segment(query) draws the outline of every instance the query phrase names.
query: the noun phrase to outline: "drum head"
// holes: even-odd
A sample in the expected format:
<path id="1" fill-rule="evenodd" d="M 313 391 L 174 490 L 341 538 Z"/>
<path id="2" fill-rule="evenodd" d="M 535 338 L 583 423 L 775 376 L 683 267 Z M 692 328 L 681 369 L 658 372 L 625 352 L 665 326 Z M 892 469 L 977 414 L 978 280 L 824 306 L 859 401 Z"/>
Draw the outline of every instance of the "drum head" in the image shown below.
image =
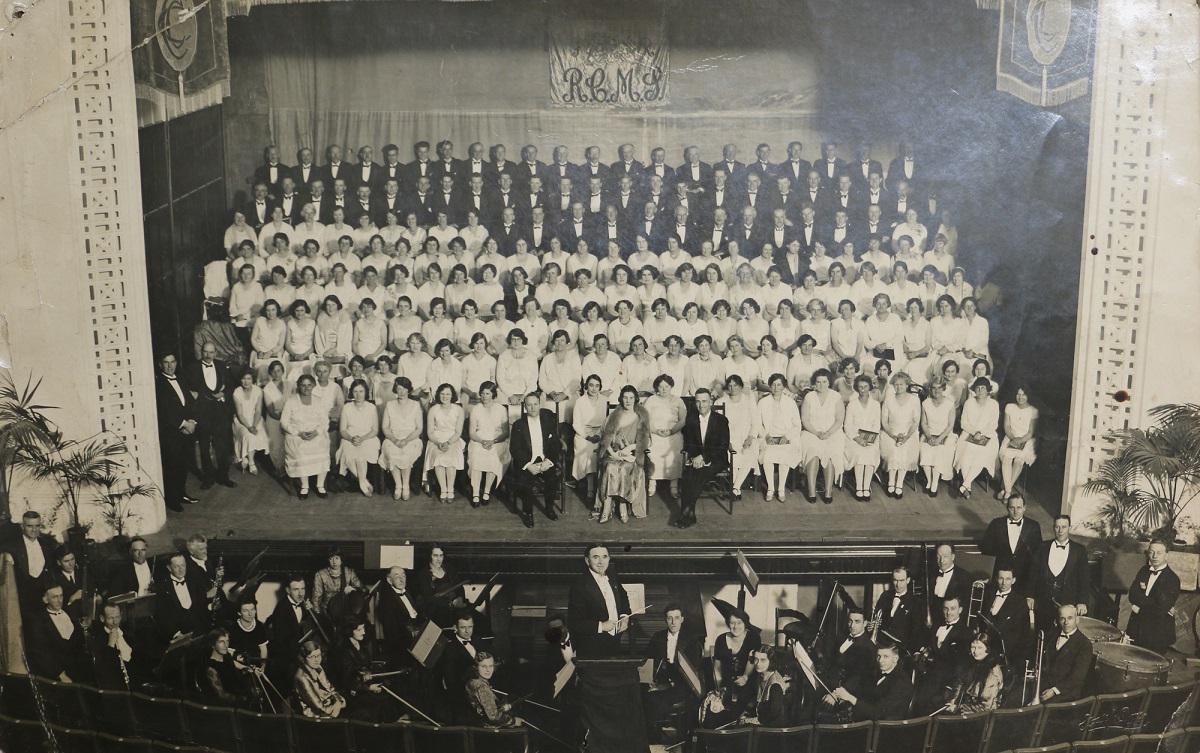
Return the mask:
<path id="1" fill-rule="evenodd" d="M 1097 663 L 1124 668 L 1127 664 L 1132 671 L 1141 672 L 1149 672 L 1164 671 L 1169 668 L 1169 662 L 1161 655 L 1142 647 L 1112 642 L 1094 644 L 1093 650 L 1097 658 Z"/>
<path id="2" fill-rule="evenodd" d="M 1120 637 L 1121 631 L 1114 626 L 1101 620 L 1089 617 L 1078 617 L 1078 628 L 1092 643 L 1115 641 Z"/>

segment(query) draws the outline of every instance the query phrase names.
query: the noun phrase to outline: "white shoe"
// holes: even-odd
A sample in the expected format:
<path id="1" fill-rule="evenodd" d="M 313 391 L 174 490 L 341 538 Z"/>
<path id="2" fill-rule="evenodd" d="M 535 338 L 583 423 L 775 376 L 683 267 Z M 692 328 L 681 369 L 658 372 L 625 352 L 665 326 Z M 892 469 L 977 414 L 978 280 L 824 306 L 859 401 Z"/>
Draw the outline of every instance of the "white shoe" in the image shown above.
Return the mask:
<path id="1" fill-rule="evenodd" d="M 656 493 L 657 489 L 656 480 L 649 480 L 647 492 L 648 497 L 653 497 Z"/>

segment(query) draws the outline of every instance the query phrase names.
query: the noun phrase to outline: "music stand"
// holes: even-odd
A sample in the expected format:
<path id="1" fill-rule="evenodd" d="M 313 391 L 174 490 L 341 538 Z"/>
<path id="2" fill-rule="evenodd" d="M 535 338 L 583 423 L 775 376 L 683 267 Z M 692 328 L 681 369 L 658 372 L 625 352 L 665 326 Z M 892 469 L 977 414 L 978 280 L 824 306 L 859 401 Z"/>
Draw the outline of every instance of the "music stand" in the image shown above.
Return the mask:
<path id="1" fill-rule="evenodd" d="M 576 659 L 575 663 L 579 680 L 581 720 L 587 732 L 587 746 L 589 753 L 650 753 L 646 732 L 638 670 L 645 660 L 641 658 Z"/>
<path id="2" fill-rule="evenodd" d="M 449 640 L 444 629 L 431 620 L 427 619 L 421 629 L 413 646 L 408 650 L 420 665 L 430 670 L 437 664 L 444 649 Z"/>

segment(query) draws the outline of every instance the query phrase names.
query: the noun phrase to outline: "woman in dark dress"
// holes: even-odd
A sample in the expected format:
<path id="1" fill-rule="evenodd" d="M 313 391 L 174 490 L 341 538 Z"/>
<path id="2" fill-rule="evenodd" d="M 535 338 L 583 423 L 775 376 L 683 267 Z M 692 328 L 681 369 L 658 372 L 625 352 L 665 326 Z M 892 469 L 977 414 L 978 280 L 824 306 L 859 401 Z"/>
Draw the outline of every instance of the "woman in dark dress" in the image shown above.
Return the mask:
<path id="1" fill-rule="evenodd" d="M 741 723 L 770 727 L 782 727 L 789 726 L 791 716 L 790 699 L 787 694 L 787 683 L 778 666 L 784 655 L 776 653 L 780 650 L 770 646 L 761 646 L 753 650 L 751 657 L 757 678 L 753 702 L 742 712 Z"/>
<path id="2" fill-rule="evenodd" d="M 332 681 L 346 699 L 348 717 L 375 723 L 395 721 L 400 716 L 391 698 L 385 692 L 382 684 L 373 680 L 371 662 L 365 651 L 365 619 L 355 617 L 347 620 L 343 625 L 343 637 L 332 653 L 330 671 Z"/>
<path id="3" fill-rule="evenodd" d="M 754 689 L 750 682 L 755 667 L 750 661 L 751 653 L 762 645 L 758 628 L 752 625 L 746 612 L 720 599 L 712 599 L 713 603 L 724 616 L 728 631 L 717 637 L 713 651 L 713 665 L 714 689 L 710 692 L 703 705 L 703 722 L 706 727 L 715 728 L 738 719 L 755 698 Z"/>
<path id="4" fill-rule="evenodd" d="M 466 606 L 465 594 L 458 573 L 445 559 L 444 549 L 436 542 L 431 549 L 428 566 L 418 572 L 416 586 L 418 602 L 426 613 L 439 625 L 453 625 L 455 612 Z M 440 593 L 452 588 L 446 593 Z"/>
<path id="5" fill-rule="evenodd" d="M 210 705 L 251 709 L 257 709 L 259 705 L 258 697 L 253 685 L 248 679 L 248 674 L 259 671 L 241 663 L 230 653 L 229 632 L 223 629 L 211 631 L 208 637 L 207 644 L 210 649 L 209 655 L 200 667 L 197 677 L 197 683 L 203 703 Z"/>

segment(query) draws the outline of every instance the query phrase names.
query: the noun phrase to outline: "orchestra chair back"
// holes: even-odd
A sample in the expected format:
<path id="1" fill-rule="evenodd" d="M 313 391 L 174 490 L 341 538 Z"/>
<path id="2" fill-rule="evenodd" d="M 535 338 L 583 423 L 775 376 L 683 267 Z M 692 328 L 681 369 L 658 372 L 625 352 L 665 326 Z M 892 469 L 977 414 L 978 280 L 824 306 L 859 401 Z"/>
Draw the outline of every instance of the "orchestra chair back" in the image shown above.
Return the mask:
<path id="1" fill-rule="evenodd" d="M 528 753 L 529 747 L 528 731 L 526 727 L 506 728 L 488 728 L 480 727 L 470 729 L 471 747 L 473 753 Z"/>
<path id="2" fill-rule="evenodd" d="M 139 737 L 128 737 L 112 735 L 105 733 L 97 733 L 97 750 L 101 753 L 155 753 L 151 740 Z"/>
<path id="3" fill-rule="evenodd" d="M 751 753 L 753 737 L 756 728 L 750 726 L 716 730 L 698 729 L 693 732 L 693 753 Z"/>
<path id="4" fill-rule="evenodd" d="M 49 735 L 53 737 L 59 753 L 97 753 L 99 744 L 96 731 L 76 729 L 47 723 L 46 728 Z"/>
<path id="5" fill-rule="evenodd" d="M 1041 726 L 1045 706 L 1037 705 L 1020 708 L 1000 709 L 990 712 L 983 749 L 984 753 L 995 753 L 1033 746 Z"/>
<path id="6" fill-rule="evenodd" d="M 194 744 L 228 753 L 237 753 L 241 750 L 236 719 L 232 708 L 224 707 L 214 707 L 188 701 L 184 701 L 182 705 L 186 722 L 192 734 L 191 740 Z"/>
<path id="7" fill-rule="evenodd" d="M 931 717 L 926 716 L 913 719 L 888 721 L 884 720 L 875 722 L 875 731 L 871 748 L 876 753 L 924 753 L 929 736 L 931 725 Z"/>
<path id="8" fill-rule="evenodd" d="M 991 712 L 984 711 L 976 713 L 961 715 L 940 715 L 933 717 L 928 750 L 932 753 L 978 753 L 983 743 L 989 722 Z"/>
<path id="9" fill-rule="evenodd" d="M 65 683 L 34 677 L 32 681 L 42 701 L 42 706 L 47 722 L 79 728 L 91 727 L 92 719 L 85 709 L 79 685 L 71 683 Z"/>
<path id="10" fill-rule="evenodd" d="M 409 753 L 423 753 L 436 751 L 438 753 L 470 753 L 470 740 L 468 727 L 452 726 L 436 727 L 414 724 L 409 727 Z"/>
<path id="11" fill-rule="evenodd" d="M 291 727 L 287 716 L 276 714 L 265 714 L 239 709 L 234 712 L 243 746 L 242 750 L 248 753 L 289 753 L 293 750 L 290 737 Z"/>
<path id="12" fill-rule="evenodd" d="M 96 731 L 126 737 L 136 737 L 138 733 L 137 719 L 134 712 L 131 693 L 124 691 L 103 690 L 83 686 L 81 693 L 84 700 L 91 708 L 91 715 L 97 722 Z"/>
<path id="13" fill-rule="evenodd" d="M 0 673 L 0 699 L 3 699 L 3 711 L 11 718 L 36 721 L 40 718 L 30 676 L 5 673 Z"/>
<path id="14" fill-rule="evenodd" d="M 1071 747 L 1071 743 L 1061 743 L 1053 745 L 1031 748 L 1021 748 L 1015 749 L 1010 753 L 1069 753 Z"/>
<path id="15" fill-rule="evenodd" d="M 353 719 L 348 722 L 353 745 L 352 749 L 358 753 L 407 753 L 408 747 L 408 723 L 374 723 Z"/>
<path id="16" fill-rule="evenodd" d="M 1176 729 L 1161 735 L 1137 734 L 1129 737 L 1128 747 L 1125 749 L 1125 753 L 1158 753 L 1162 751 L 1182 751 L 1187 750 L 1181 747 L 1185 737 L 1185 729 Z"/>
<path id="17" fill-rule="evenodd" d="M 1104 694 L 1095 697 L 1095 704 L 1084 730 L 1084 740 L 1104 740 L 1123 735 L 1136 734 L 1141 730 L 1147 695 L 1145 689 L 1138 689 L 1122 693 Z"/>
<path id="18" fill-rule="evenodd" d="M 1052 746 L 1061 743 L 1072 743 L 1083 739 L 1083 734 L 1095 703 L 1095 697 L 1087 697 L 1076 701 L 1056 704 L 1044 704 L 1044 715 L 1038 743 L 1043 746 Z"/>
<path id="19" fill-rule="evenodd" d="M 1127 747 L 1129 743 L 1129 735 L 1120 735 L 1104 740 L 1096 740 L 1082 741 L 1072 744 L 1072 753 L 1125 753 Z"/>
<path id="20" fill-rule="evenodd" d="M 153 697 L 131 692 L 130 696 L 140 737 L 159 740 L 165 740 L 186 745 L 191 739 L 183 715 L 182 701 L 177 699 Z"/>
<path id="21" fill-rule="evenodd" d="M 1200 751 L 1200 727 L 1189 727 L 1185 730 L 1185 734 L 1181 744 L 1180 750 L 1184 753 L 1195 753 Z"/>
<path id="22" fill-rule="evenodd" d="M 755 732 L 752 749 L 754 753 L 808 753 L 812 746 L 812 740 L 814 736 L 814 727 L 810 725 L 778 728 L 760 727 Z"/>
<path id="23" fill-rule="evenodd" d="M 42 749 L 46 740 L 45 729 L 39 721 L 10 717 L 0 712 L 0 750 L 9 751 L 34 751 Z"/>
<path id="24" fill-rule="evenodd" d="M 817 724 L 814 728 L 813 753 L 868 753 L 874 730 L 874 723 L 870 721 L 863 721 L 845 724 Z"/>
<path id="25" fill-rule="evenodd" d="M 1197 703 L 1197 689 L 1200 685 L 1195 680 L 1147 689 L 1147 699 L 1143 721 L 1140 733 L 1157 734 L 1163 732 L 1180 709 L 1188 727 L 1200 726 L 1200 703 Z"/>
<path id="26" fill-rule="evenodd" d="M 291 715 L 292 733 L 295 753 L 326 753 L 330 751 L 352 750 L 352 746 L 348 722 L 343 719 L 309 717 L 301 714 Z"/>
<path id="27" fill-rule="evenodd" d="M 151 741 L 152 753 L 215 753 L 209 749 L 192 745 L 184 745 L 161 741 Z"/>

